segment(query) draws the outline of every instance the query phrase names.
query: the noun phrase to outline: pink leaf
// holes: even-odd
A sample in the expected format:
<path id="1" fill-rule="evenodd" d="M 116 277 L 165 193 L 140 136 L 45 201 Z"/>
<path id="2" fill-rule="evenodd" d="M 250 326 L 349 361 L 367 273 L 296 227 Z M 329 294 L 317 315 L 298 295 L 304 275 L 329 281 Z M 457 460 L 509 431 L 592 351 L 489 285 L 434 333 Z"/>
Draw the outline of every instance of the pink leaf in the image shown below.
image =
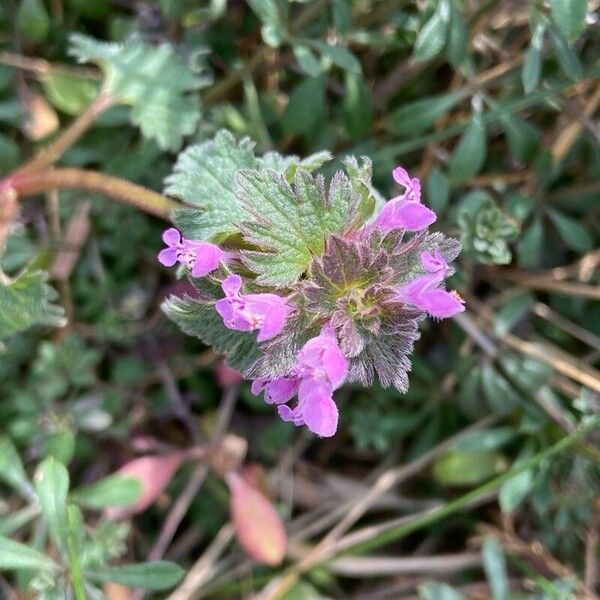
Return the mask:
<path id="1" fill-rule="evenodd" d="M 287 546 L 287 536 L 283 525 L 275 509 L 269 500 L 256 489 L 249 484 L 238 474 L 234 472 L 229 472 L 226 477 L 231 493 L 230 507 L 231 511 L 231 517 L 238 541 L 251 558 L 258 562 L 273 566 L 280 564 L 285 557 Z"/>
<path id="2" fill-rule="evenodd" d="M 161 456 L 157 455 L 140 457 L 124 464 L 115 474 L 139 479 L 142 487 L 142 491 L 135 504 L 125 507 L 108 507 L 105 512 L 106 516 L 111 519 L 122 519 L 142 512 L 154 503 L 169 483 L 186 456 L 186 452 L 176 452 Z"/>

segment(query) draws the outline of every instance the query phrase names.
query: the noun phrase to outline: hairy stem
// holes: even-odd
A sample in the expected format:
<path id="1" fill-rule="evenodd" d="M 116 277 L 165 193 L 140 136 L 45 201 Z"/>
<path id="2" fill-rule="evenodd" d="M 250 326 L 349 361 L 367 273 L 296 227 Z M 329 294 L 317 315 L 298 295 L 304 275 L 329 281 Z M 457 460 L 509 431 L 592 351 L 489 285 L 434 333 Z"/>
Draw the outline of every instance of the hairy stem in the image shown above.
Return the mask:
<path id="1" fill-rule="evenodd" d="M 40 171 L 49 167 L 55 163 L 72 145 L 76 143 L 95 121 L 99 115 L 114 104 L 114 99 L 104 93 L 100 93 L 79 117 L 51 143 L 40 151 L 32 160 L 17 171 L 18 174 Z"/>
<path id="2" fill-rule="evenodd" d="M 114 199 L 131 205 L 137 208 L 166 220 L 169 220 L 170 212 L 179 205 L 174 201 L 158 193 L 126 180 L 93 171 L 73 168 L 60 168 L 46 171 L 28 173 L 21 171 L 14 174 L 10 180 L 10 184 L 19 196 L 26 196 L 59 188 L 81 189 L 99 193 Z"/>

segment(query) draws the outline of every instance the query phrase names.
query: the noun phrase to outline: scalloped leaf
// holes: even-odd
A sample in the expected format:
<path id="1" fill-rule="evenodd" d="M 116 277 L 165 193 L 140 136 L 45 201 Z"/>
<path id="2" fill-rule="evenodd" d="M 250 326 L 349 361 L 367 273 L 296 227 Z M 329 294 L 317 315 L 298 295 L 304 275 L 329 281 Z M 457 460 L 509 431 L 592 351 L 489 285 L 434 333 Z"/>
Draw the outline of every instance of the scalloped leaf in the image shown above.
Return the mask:
<path id="1" fill-rule="evenodd" d="M 48 273 L 40 271 L 33 271 L 25 270 L 17 278 L 6 284 L 0 283 L 0 341 L 36 325 L 59 327 L 63 326 L 66 322 L 63 308 L 52 303 L 59 296 L 54 289 L 47 284 Z"/>
<path id="2" fill-rule="evenodd" d="M 172 218 L 187 238 L 198 240 L 215 239 L 220 240 L 236 233 L 241 222 L 252 218 L 241 204 L 236 194 L 237 186 L 235 176 L 240 169 L 253 169 L 268 168 L 284 175 L 290 182 L 298 169 L 311 172 L 319 168 L 332 158 L 330 152 L 319 152 L 302 159 L 296 156 L 284 156 L 276 152 L 269 152 L 261 158 L 254 155 L 255 144 L 248 137 L 238 141 L 228 130 L 220 130 L 211 140 L 189 147 L 179 155 L 172 174 L 166 180 L 165 193 L 177 197 L 190 206 L 177 209 Z"/>
<path id="3" fill-rule="evenodd" d="M 358 200 L 346 175 L 340 172 L 335 175 L 327 193 L 322 177 L 314 177 L 302 169 L 296 172 L 293 186 L 289 185 L 283 175 L 271 170 L 255 171 L 242 169 L 237 176 L 240 202 L 253 217 L 252 221 L 245 222 L 241 228 L 246 241 L 262 249 L 245 253 L 245 260 L 248 266 L 258 274 L 257 282 L 265 285 L 284 286 L 294 282 L 306 271 L 315 255 L 324 253 L 326 237 L 330 234 L 340 232 L 347 222 L 352 222 Z"/>
<path id="4" fill-rule="evenodd" d="M 183 137 L 195 132 L 200 116 L 200 109 L 197 95 L 188 93 L 200 86 L 202 82 L 187 67 L 169 44 L 154 46 L 147 45 L 136 35 L 121 43 L 102 42 L 80 34 L 73 34 L 70 38 L 71 44 L 70 53 L 81 62 L 93 62 L 101 68 L 105 75 L 104 90 L 118 101 L 132 106 L 131 117 L 134 124 L 140 127 L 144 136 L 155 140 L 163 150 L 177 150 L 181 145 Z"/>
<path id="5" fill-rule="evenodd" d="M 254 154 L 254 143 L 247 137 L 238 142 L 230 132 L 221 129 L 212 140 L 189 147 L 179 155 L 172 174 L 166 180 L 165 193 L 176 197 L 196 208 L 182 208 L 174 211 L 173 220 L 188 239 L 203 240 L 230 235 L 237 231 L 237 225 L 250 216 L 239 203 L 235 193 L 235 175 L 240 168 L 258 168 L 258 161 Z"/>

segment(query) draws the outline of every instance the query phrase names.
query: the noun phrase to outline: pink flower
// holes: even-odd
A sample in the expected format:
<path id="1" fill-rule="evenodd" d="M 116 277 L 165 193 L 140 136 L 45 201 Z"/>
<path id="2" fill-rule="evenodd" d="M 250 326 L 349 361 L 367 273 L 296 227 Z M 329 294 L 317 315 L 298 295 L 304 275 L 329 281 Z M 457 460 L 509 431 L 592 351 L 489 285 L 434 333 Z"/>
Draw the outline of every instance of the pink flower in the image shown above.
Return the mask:
<path id="1" fill-rule="evenodd" d="M 341 351 L 334 335 L 330 330 L 324 329 L 320 335 L 308 341 L 299 352 L 297 360 L 290 377 L 283 377 L 272 380 L 258 379 L 252 384 L 252 393 L 257 394 L 264 390 L 266 402 L 278 404 L 278 412 L 281 418 L 298 426 L 305 425 L 314 433 L 323 437 L 330 437 L 336 433 L 338 421 L 338 409 L 332 397 L 334 391 L 342 385 L 348 372 L 348 363 Z M 293 410 L 285 404 L 297 393 L 299 401 Z"/>
<path id="2" fill-rule="evenodd" d="M 449 292 L 439 287 L 448 273 L 448 266 L 440 251 L 431 252 L 425 251 L 421 254 L 421 264 L 427 272 L 408 283 L 396 288 L 397 294 L 396 298 L 407 304 L 412 305 L 426 312 L 433 317 L 442 318 L 447 318 L 464 311 L 464 302 L 455 291 Z"/>
<path id="3" fill-rule="evenodd" d="M 218 268 L 220 263 L 225 260 L 225 253 L 217 246 L 208 242 L 200 242 L 189 240 L 183 237 L 177 229 L 173 228 L 169 228 L 163 234 L 162 238 L 167 247 L 160 252 L 158 257 L 159 262 L 165 266 L 170 267 L 174 266 L 176 262 L 186 265 L 191 271 L 194 277 L 201 277 L 205 276 Z"/>
<path id="4" fill-rule="evenodd" d="M 286 299 L 275 294 L 266 293 L 258 294 L 240 294 L 242 282 L 240 275 L 231 274 L 221 283 L 226 297 L 216 302 L 215 308 L 222 318 L 226 327 L 233 330 L 246 331 L 259 330 L 257 341 L 261 342 L 272 338 L 281 332 L 291 309 Z"/>
<path id="5" fill-rule="evenodd" d="M 375 226 L 385 233 L 398 228 L 410 231 L 418 231 L 426 228 L 432 224 L 437 218 L 434 211 L 421 204 L 421 184 L 418 178 L 411 178 L 405 169 L 398 166 L 393 172 L 393 177 L 395 181 L 405 187 L 404 193 L 387 202 L 375 220 Z"/>

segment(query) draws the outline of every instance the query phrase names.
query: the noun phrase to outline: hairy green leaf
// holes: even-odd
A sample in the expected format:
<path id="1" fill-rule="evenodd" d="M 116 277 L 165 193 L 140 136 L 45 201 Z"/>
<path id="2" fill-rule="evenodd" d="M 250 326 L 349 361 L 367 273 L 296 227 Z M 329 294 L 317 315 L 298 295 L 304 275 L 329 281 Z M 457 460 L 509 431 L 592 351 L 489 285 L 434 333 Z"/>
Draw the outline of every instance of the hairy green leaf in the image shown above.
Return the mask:
<path id="1" fill-rule="evenodd" d="M 185 65 L 169 44 L 150 46 L 143 43 L 139 37 L 133 36 L 121 44 L 101 42 L 80 34 L 72 34 L 70 53 L 82 62 L 94 62 L 100 66 L 105 76 L 104 88 L 107 93 L 118 101 L 132 106 L 131 117 L 133 123 L 140 127 L 144 136 L 155 139 L 161 149 L 176 150 L 180 147 L 183 137 L 194 132 L 200 117 L 198 97 L 188 92 L 199 87 L 200 81 Z"/>
<path id="2" fill-rule="evenodd" d="M 166 180 L 165 193 L 177 197 L 195 209 L 183 208 L 175 210 L 173 217 L 175 222 L 187 238 L 198 240 L 209 239 L 218 236 L 226 236 L 236 232 L 238 223 L 248 218 L 248 213 L 240 204 L 235 194 L 235 175 L 238 170 L 244 168 L 255 168 L 259 165 L 253 151 L 255 145 L 246 137 L 238 143 L 229 132 L 222 130 L 211 140 L 189 147 L 179 155 L 172 174 Z"/>
<path id="3" fill-rule="evenodd" d="M 255 220 L 244 223 L 242 230 L 246 241 L 264 250 L 245 252 L 246 263 L 258 274 L 257 282 L 276 286 L 293 283 L 308 268 L 313 256 L 323 254 L 326 239 L 329 234 L 340 232 L 351 215 L 357 200 L 347 177 L 342 173 L 336 174 L 327 192 L 322 178 L 316 178 L 301 169 L 296 173 L 293 186 L 289 185 L 283 176 L 273 171 L 267 170 L 260 171 L 242 170 L 237 175 L 240 202 Z"/>
<path id="4" fill-rule="evenodd" d="M 9 283 L 3 283 L 0 279 L 0 340 L 25 330 L 35 325 L 41 325 L 59 327 L 65 325 L 64 309 L 52 303 L 58 296 L 54 289 L 46 283 L 48 275 L 44 272 L 26 270 Z"/>

